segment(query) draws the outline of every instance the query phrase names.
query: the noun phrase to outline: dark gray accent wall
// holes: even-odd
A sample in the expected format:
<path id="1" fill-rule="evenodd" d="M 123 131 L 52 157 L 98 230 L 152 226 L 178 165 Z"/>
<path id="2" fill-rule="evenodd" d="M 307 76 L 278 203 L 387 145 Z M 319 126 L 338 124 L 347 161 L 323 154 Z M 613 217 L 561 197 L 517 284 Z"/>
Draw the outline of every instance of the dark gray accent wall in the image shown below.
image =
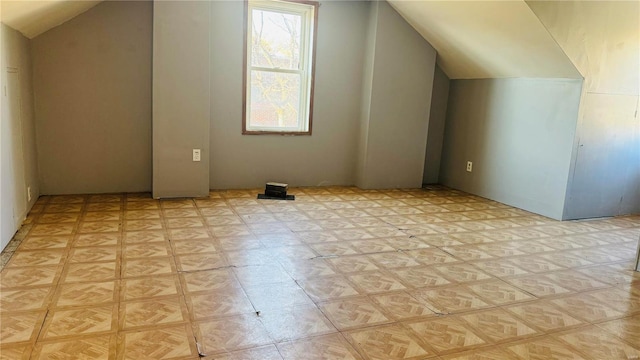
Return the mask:
<path id="1" fill-rule="evenodd" d="M 440 169 L 446 117 L 450 82 L 448 77 L 437 64 L 435 68 L 428 131 L 423 177 L 422 184 L 434 184 L 439 182 Z"/>
<path id="2" fill-rule="evenodd" d="M 42 194 L 68 194 L 149 191 L 151 187 L 151 91 L 152 1 L 106 1 L 71 20 L 42 34 L 31 40 L 33 63 L 33 83 L 35 94 L 35 113 L 41 188 Z"/>
<path id="3" fill-rule="evenodd" d="M 562 219 L 568 177 L 582 84 L 582 80 L 544 79 L 487 79 L 483 80 L 453 80 L 450 87 L 440 178 L 445 185 L 556 219 Z M 466 161 L 473 161 L 473 172 L 466 172 Z"/>
<path id="4" fill-rule="evenodd" d="M 210 1 L 158 1 L 154 3 L 153 22 L 153 198 L 208 196 L 209 191 L 209 156 L 210 83 Z M 201 162 L 192 161 L 192 149 L 201 149 Z"/>

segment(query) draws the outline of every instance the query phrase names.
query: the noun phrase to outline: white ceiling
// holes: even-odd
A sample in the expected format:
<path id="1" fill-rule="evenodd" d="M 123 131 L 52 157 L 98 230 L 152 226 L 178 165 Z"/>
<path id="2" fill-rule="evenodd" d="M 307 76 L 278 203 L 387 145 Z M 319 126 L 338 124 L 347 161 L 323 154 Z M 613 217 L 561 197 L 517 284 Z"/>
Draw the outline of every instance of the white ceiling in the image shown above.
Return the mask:
<path id="1" fill-rule="evenodd" d="M 580 74 L 537 17 L 523 0 L 493 1 L 475 1 L 389 0 L 389 3 L 438 51 L 438 63 L 451 79 L 529 77 L 562 78 L 581 78 Z"/>
<path id="2" fill-rule="evenodd" d="M 84 0 L 50 0 L 46 1 L 30 0 L 9 1 L 3 0 L 0 3 L 0 11 L 1 21 L 7 25 L 19 31 L 28 38 L 33 38 L 46 31 L 65 22 L 86 11 L 102 1 Z"/>

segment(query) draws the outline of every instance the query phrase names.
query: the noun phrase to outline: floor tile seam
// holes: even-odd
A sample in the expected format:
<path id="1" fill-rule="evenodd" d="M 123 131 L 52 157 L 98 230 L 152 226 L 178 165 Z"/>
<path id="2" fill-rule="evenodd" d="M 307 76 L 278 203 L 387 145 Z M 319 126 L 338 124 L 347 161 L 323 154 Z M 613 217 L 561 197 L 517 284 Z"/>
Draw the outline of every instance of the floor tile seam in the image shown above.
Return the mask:
<path id="1" fill-rule="evenodd" d="M 251 316 L 255 316 L 265 332 L 270 341 L 269 344 L 272 344 L 276 346 L 284 343 L 302 341 L 312 339 L 318 337 L 325 336 L 333 334 L 340 334 L 340 331 L 336 328 L 331 329 L 328 331 L 323 331 L 322 333 L 309 335 L 305 335 L 297 337 L 278 339 L 268 330 L 262 318 L 252 312 Z M 252 349 L 261 347 L 268 344 L 262 344 L 260 345 L 254 345 L 242 346 L 237 348 L 226 352 L 231 352 Z M 194 332 L 198 329 L 200 324 L 212 321 L 221 321 L 221 317 L 217 319 L 213 319 L 193 321 L 192 323 L 194 327 Z M 228 316 L 228 318 L 232 318 L 236 316 Z M 220 354 L 220 352 L 217 352 L 213 355 Z"/>
<path id="2" fill-rule="evenodd" d="M 360 327 L 353 329 L 341 331 L 340 332 L 357 351 L 361 347 L 355 346 L 348 340 L 349 336 L 346 335 L 350 333 L 355 333 L 363 331 L 368 331 L 379 328 L 396 327 L 400 328 L 405 334 L 408 333 L 412 337 L 419 340 L 418 345 L 424 349 L 426 345 L 426 350 L 431 354 L 438 357 L 440 353 L 434 346 L 429 343 L 419 334 L 406 324 L 403 322 L 399 321 L 397 322 L 382 324 L 375 324 L 370 326 L 366 326 Z M 367 357 L 363 357 L 364 359 L 369 358 Z"/>
<path id="3" fill-rule="evenodd" d="M 3 345 L 16 346 L 28 344 L 35 344 L 41 333 L 43 325 L 45 321 L 49 311 L 45 308 L 42 309 L 12 312 L 4 312 L 5 316 L 19 316 L 25 314 L 32 314 L 37 316 L 35 320 L 38 320 L 34 325 L 31 331 L 27 340 L 7 342 Z M 0 346 L 4 344 L 0 343 Z"/>
<path id="4" fill-rule="evenodd" d="M 510 309 L 510 308 L 518 306 L 524 306 L 529 303 L 533 304 L 540 300 L 533 300 L 535 301 L 528 302 L 505 305 L 500 307 L 501 309 L 522 322 L 529 327 L 542 333 L 549 335 L 560 332 L 581 327 L 590 324 L 590 323 L 577 318 L 563 309 L 550 302 L 543 300 L 546 305 L 551 307 L 559 312 L 560 314 L 568 316 L 580 322 L 574 325 L 564 326 L 560 328 L 554 328 L 546 329 L 533 323 L 522 315 Z"/>
<path id="5" fill-rule="evenodd" d="M 284 355 L 279 347 L 288 343 L 292 344 L 298 342 L 308 341 L 318 337 L 338 336 L 341 341 L 339 342 L 342 344 L 346 343 L 347 346 L 353 350 L 359 355 L 362 356 L 348 341 L 342 333 L 338 331 L 338 332 L 330 334 L 326 334 L 317 336 L 313 336 L 308 338 L 288 341 L 278 343 L 274 343 L 274 345 L 278 350 L 280 355 L 284 360 Z"/>
<path id="6" fill-rule="evenodd" d="M 111 306 L 111 314 L 110 329 L 106 330 L 82 334 L 72 334 L 62 335 L 45 338 L 46 334 L 42 332 L 47 324 L 47 333 L 53 321 L 53 317 L 56 313 L 66 311 L 71 311 L 71 309 L 48 309 L 41 328 L 36 338 L 36 342 L 47 341 L 53 341 L 57 340 L 60 341 L 77 337 L 88 337 L 109 334 L 116 334 L 118 329 L 118 323 L 119 303 L 114 303 L 107 305 L 87 307 L 88 308 L 106 308 L 107 306 Z M 113 312 L 116 311 L 116 316 L 114 319 Z M 51 321 L 49 319 L 51 315 Z"/>
<path id="7" fill-rule="evenodd" d="M 195 338 L 195 333 L 193 328 L 193 324 L 189 321 L 185 321 L 180 323 L 174 323 L 154 325 L 149 327 L 145 327 L 132 329 L 121 329 L 117 326 L 116 337 L 116 358 L 121 359 L 124 355 L 123 350 L 121 344 L 123 344 L 126 339 L 125 338 L 127 334 L 134 334 L 147 331 L 154 331 L 178 327 L 182 328 L 188 326 L 191 330 L 192 335 L 194 336 L 193 343 L 191 343 L 192 339 L 188 338 L 189 348 L 190 351 L 195 348 L 197 352 L 196 356 L 198 356 L 200 349 L 197 342 Z M 185 357 L 190 359 L 192 355 Z M 181 359 L 184 357 L 180 357 Z"/>
<path id="8" fill-rule="evenodd" d="M 67 265 L 67 260 L 62 265 L 60 265 L 54 280 L 51 285 L 51 294 L 47 302 L 46 308 L 46 312 L 42 319 L 42 322 L 40 323 L 38 333 L 35 339 L 38 340 L 42 334 L 43 329 L 46 322 L 55 307 L 53 302 L 56 295 L 61 289 L 62 279 L 65 274 L 66 274 L 65 269 Z"/>
<path id="9" fill-rule="evenodd" d="M 193 322 L 190 316 L 184 317 L 185 313 L 188 313 L 188 308 L 183 298 L 179 305 L 180 307 L 180 312 L 182 320 L 162 323 L 147 324 L 139 325 L 132 325 L 128 327 L 125 322 L 126 320 L 126 309 L 122 310 L 120 306 L 123 304 L 118 304 L 118 308 L 116 329 L 115 329 L 117 333 L 128 332 L 136 332 L 155 329 L 159 329 L 172 327 L 180 325 L 189 325 Z M 175 298 L 179 298 L 179 296 L 174 296 Z"/>
<path id="10" fill-rule="evenodd" d="M 634 348 L 639 351 L 640 351 L 640 343 L 633 343 L 625 338 L 621 337 L 620 334 L 614 332 L 602 326 L 603 324 L 613 322 L 618 322 L 622 320 L 627 318 L 628 317 L 623 317 L 623 318 L 603 320 L 603 321 L 591 323 L 599 329 L 606 332 L 607 333 L 616 337 L 624 343 Z M 633 317 L 633 315 L 631 316 L 627 316 L 629 317 Z"/>
<path id="11" fill-rule="evenodd" d="M 562 300 L 568 298 L 572 298 L 584 296 L 590 296 L 591 293 L 596 293 L 604 291 L 607 289 L 612 289 L 616 288 L 616 285 L 610 285 L 605 288 L 588 289 L 581 291 L 575 291 L 571 293 L 565 294 L 561 294 L 548 300 Z M 608 309 L 613 310 L 617 312 L 621 312 L 619 310 L 613 307 L 610 303 L 606 301 L 596 297 L 595 300 L 596 303 L 601 305 Z"/>
<path id="12" fill-rule="evenodd" d="M 49 300 L 47 308 L 52 311 L 62 311 L 67 310 L 100 307 L 120 302 L 120 287 L 121 287 L 119 278 L 114 280 L 102 281 L 95 281 L 80 283 L 68 283 L 62 284 L 52 291 L 52 294 Z M 63 287 L 69 285 L 73 286 L 76 285 L 88 285 L 98 283 L 107 283 L 111 282 L 115 283 L 112 298 L 111 300 L 95 303 L 91 303 L 79 305 L 67 305 L 57 306 L 58 302 L 62 294 Z M 112 300 L 115 298 L 117 300 Z"/>
<path id="13" fill-rule="evenodd" d="M 567 314 L 587 324 L 595 326 L 598 323 L 603 322 L 620 319 L 626 317 L 626 314 L 620 312 L 608 306 L 599 303 L 609 310 L 612 310 L 620 315 L 612 316 L 607 316 L 603 318 L 599 318 L 589 319 L 588 317 L 581 314 L 576 314 L 571 311 L 568 307 L 564 305 L 560 305 L 556 303 L 552 303 L 558 308 L 560 308 L 562 312 Z M 562 300 L 560 299 L 551 299 L 554 300 Z"/>
<path id="14" fill-rule="evenodd" d="M 447 350 L 439 353 L 440 356 L 453 356 L 460 353 L 471 352 L 482 352 L 488 350 L 498 349 L 499 352 L 506 352 L 505 348 L 506 349 L 510 344 L 534 342 L 549 336 L 545 334 L 534 334 L 536 335 L 525 337 L 520 337 L 513 339 L 504 340 L 496 342 L 494 341 L 487 342 L 487 341 L 483 344 L 472 346 L 471 349 L 463 347 L 461 349 L 451 350 Z M 508 351 L 507 354 L 512 355 Z M 482 338 L 484 342 L 484 338 Z"/>
<path id="15" fill-rule="evenodd" d="M 342 303 L 344 300 L 336 300 L 332 301 L 325 301 L 320 303 L 316 303 L 316 306 L 323 314 L 333 325 L 338 331 L 342 331 L 351 330 L 339 325 L 337 320 L 335 320 L 333 315 L 325 307 L 331 303 Z M 344 301 L 366 299 L 367 303 L 373 306 L 373 308 L 382 314 L 387 320 L 383 322 L 387 324 L 397 322 L 394 318 L 389 316 L 389 312 L 376 302 L 368 295 L 363 295 L 365 296 L 355 298 L 351 298 Z M 358 328 L 363 326 L 357 326 L 354 328 Z M 375 323 L 379 325 L 382 323 Z"/>
<path id="16" fill-rule="evenodd" d="M 180 291 L 180 295 L 183 299 L 183 300 L 187 305 L 187 310 L 189 317 L 189 321 L 192 331 L 194 338 L 195 345 L 199 353 L 204 350 L 201 347 L 204 339 L 198 339 L 199 334 L 199 323 L 196 319 L 196 314 L 194 308 L 190 307 L 187 301 L 187 290 L 184 285 L 182 281 L 179 281 Z M 239 288 L 247 299 L 249 300 L 251 305 L 257 313 L 255 306 L 250 300 L 244 288 L 240 283 L 236 276 L 235 272 L 231 271 L 233 279 L 240 285 Z M 185 272 L 178 272 L 177 276 L 181 276 L 180 275 Z M 190 296 L 191 294 L 189 292 L 189 300 L 191 300 Z M 231 266 L 227 266 L 229 267 L 224 268 L 231 268 Z"/>
<path id="17" fill-rule="evenodd" d="M 498 345 L 524 339 L 546 336 L 548 334 L 544 332 L 531 327 L 528 322 L 522 321 L 520 318 L 514 317 L 516 321 L 520 321 L 529 328 L 535 332 L 533 334 L 517 335 L 513 338 L 509 338 L 494 340 L 493 337 L 488 335 L 483 332 L 481 328 L 472 323 L 464 317 L 467 316 L 472 315 L 480 313 L 498 310 L 505 311 L 508 315 L 513 317 L 514 316 L 504 310 L 499 308 L 494 309 L 483 309 L 473 313 L 465 314 L 460 315 L 458 319 L 471 329 L 472 329 L 474 333 L 482 339 L 487 340 L 487 342 L 491 344 Z"/>
<path id="18" fill-rule="evenodd" d="M 596 326 L 592 324 L 586 324 L 584 326 L 552 334 L 549 335 L 555 340 L 559 342 L 579 354 L 583 355 L 586 359 L 599 360 L 603 359 L 594 358 L 587 352 L 583 349 L 577 346 L 562 338 L 563 335 L 568 335 L 582 332 L 587 331 L 592 331 Z M 605 330 L 599 329 L 603 332 Z"/>
<path id="19" fill-rule="evenodd" d="M 485 301 L 488 306 L 484 306 L 472 308 L 464 309 L 454 309 L 448 310 L 449 305 L 444 305 L 436 299 L 434 300 L 428 299 L 433 303 L 425 303 L 425 306 L 435 313 L 439 316 L 460 316 L 471 313 L 482 311 L 489 311 L 495 309 L 500 307 Z M 416 298 L 423 303 L 426 300 L 419 298 Z M 433 305 L 437 305 L 440 309 L 430 307 Z"/>

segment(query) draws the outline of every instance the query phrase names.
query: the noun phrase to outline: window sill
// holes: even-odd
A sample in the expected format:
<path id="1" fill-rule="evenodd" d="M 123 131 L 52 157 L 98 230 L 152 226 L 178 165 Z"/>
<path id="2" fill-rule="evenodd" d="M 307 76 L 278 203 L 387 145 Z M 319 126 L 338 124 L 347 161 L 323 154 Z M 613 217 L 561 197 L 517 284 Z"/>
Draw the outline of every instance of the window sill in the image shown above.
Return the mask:
<path id="1" fill-rule="evenodd" d="M 280 131 L 261 131 L 247 130 L 243 130 L 241 135 L 270 135 L 291 136 L 311 136 L 311 131 L 302 132 Z"/>

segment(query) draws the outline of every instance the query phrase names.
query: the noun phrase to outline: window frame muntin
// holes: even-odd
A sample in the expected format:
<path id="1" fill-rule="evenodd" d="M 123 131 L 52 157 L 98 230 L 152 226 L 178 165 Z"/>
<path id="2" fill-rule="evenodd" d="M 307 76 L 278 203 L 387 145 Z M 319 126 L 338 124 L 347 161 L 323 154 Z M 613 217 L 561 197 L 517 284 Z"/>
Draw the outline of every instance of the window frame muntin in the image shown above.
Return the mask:
<path id="1" fill-rule="evenodd" d="M 270 9 L 269 4 L 278 3 L 305 4 L 312 7 L 313 15 L 310 17 L 313 24 L 306 26 L 301 26 L 302 31 L 306 32 L 311 31 L 311 36 L 300 37 L 305 40 L 304 42 L 305 51 L 310 53 L 305 57 L 301 51 L 300 58 L 301 69 L 303 62 L 306 62 L 308 71 L 300 70 L 274 68 L 252 67 L 249 61 L 250 52 L 249 45 L 249 27 L 250 11 L 249 0 L 244 0 L 244 7 L 243 71 L 242 129 L 242 135 L 261 135 L 265 134 L 288 135 L 312 135 L 315 75 L 315 62 L 317 43 L 318 12 L 319 2 L 315 1 L 297 0 L 258 0 L 252 2 L 261 3 L 258 8 L 262 9 L 294 14 L 300 14 L 304 12 L 288 11 L 276 6 Z M 251 70 L 299 74 L 301 75 L 301 88 L 302 86 L 302 77 L 307 75 L 306 89 L 301 89 L 309 96 L 304 105 L 308 104 L 308 109 L 306 109 L 306 116 L 301 120 L 307 119 L 307 129 L 302 131 L 297 128 L 289 128 L 295 131 L 287 130 L 287 128 L 262 128 L 266 130 L 252 130 L 248 129 L 248 120 L 249 112 L 247 106 L 250 100 L 249 92 L 250 86 L 250 74 Z M 303 20 L 306 16 L 302 16 Z"/>

